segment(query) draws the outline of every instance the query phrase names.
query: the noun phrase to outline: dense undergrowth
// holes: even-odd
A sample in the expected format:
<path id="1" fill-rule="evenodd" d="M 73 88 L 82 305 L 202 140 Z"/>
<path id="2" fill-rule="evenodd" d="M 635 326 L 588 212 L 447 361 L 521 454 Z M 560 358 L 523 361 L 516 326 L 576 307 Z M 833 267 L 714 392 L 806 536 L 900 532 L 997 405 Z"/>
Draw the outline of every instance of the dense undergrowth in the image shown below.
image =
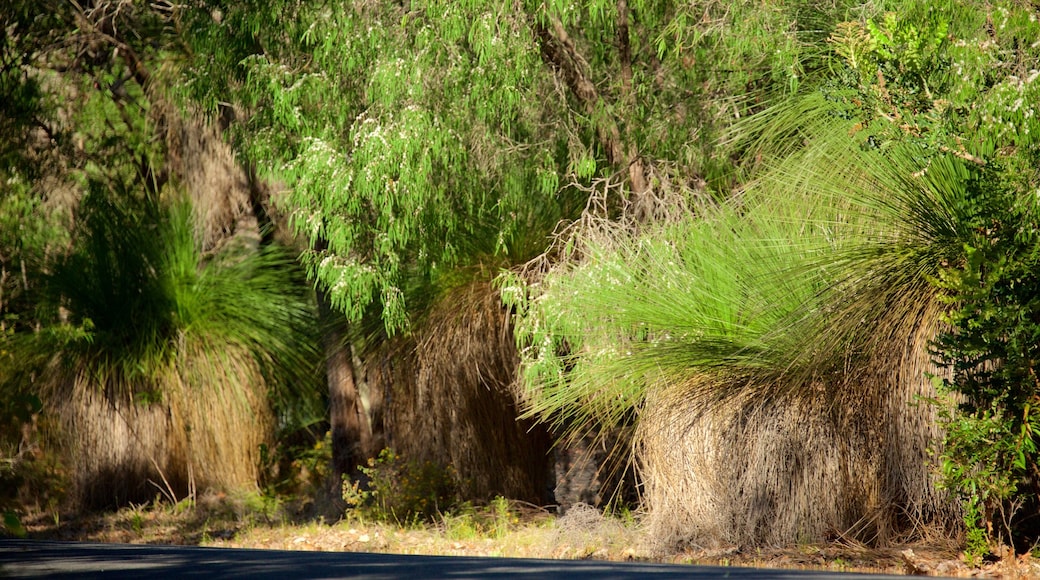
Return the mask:
<path id="1" fill-rule="evenodd" d="M 639 476 L 642 521 L 655 548 L 812 544 L 834 537 L 871 548 L 939 536 L 963 540 L 970 563 L 1027 552 L 1037 542 L 1040 304 L 1040 119 L 1040 11 L 1023 0 L 517 3 L 493 1 L 366 4 L 293 1 L 239 3 L 11 2 L 0 11 L 0 456 L 0 504 L 8 534 L 28 533 L 41 516 L 59 529 L 69 506 L 127 505 L 115 525 L 140 533 L 148 520 L 168 517 L 212 540 L 319 514 L 381 529 L 437 530 L 448 541 L 511 538 L 527 509 L 499 494 L 506 483 L 540 496 L 550 440 L 614 442 Z M 319 395 L 322 364 L 335 359 L 350 373 L 352 432 L 333 409 L 345 394 Z M 333 308 L 342 337 L 316 324 L 319 304 Z M 239 507 L 202 499 L 246 488 Z M 359 465 L 329 467 L 349 449 Z M 242 528 L 208 528 L 210 521 L 241 521 Z"/>

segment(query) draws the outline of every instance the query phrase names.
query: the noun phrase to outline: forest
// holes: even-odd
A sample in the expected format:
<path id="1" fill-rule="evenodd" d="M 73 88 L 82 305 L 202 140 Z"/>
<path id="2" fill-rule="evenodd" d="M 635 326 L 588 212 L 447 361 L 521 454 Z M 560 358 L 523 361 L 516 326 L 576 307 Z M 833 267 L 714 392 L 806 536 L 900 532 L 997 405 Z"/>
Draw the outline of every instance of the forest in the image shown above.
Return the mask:
<path id="1" fill-rule="evenodd" d="M 536 506 L 588 505 L 634 516 L 659 552 L 691 546 L 778 546 L 842 540 L 881 547 L 941 536 L 957 543 L 968 561 L 1031 551 L 1040 537 L 1040 119 L 1040 5 L 1027 0 L 262 0 L 7 0 L 0 9 L 0 505 L 6 534 L 20 535 L 29 516 L 117 509 L 150 501 L 190 503 L 204 493 L 241 491 L 296 501 L 304 512 L 333 518 L 354 512 L 409 522 L 435 521 L 456 506 L 513 500 Z"/>

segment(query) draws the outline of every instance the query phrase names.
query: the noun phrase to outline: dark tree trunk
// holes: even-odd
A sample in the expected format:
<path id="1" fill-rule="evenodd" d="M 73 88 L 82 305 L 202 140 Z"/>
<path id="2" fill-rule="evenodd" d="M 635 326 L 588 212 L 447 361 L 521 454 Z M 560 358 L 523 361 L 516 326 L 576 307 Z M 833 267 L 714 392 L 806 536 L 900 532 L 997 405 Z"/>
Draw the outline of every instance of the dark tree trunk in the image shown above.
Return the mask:
<path id="1" fill-rule="evenodd" d="M 352 479 L 358 475 L 358 467 L 374 454 L 371 424 L 363 406 L 355 378 L 353 359 L 345 322 L 340 314 L 333 310 L 324 291 L 319 289 L 317 293 L 319 310 L 323 328 L 323 343 L 326 359 L 326 371 L 329 394 L 329 412 L 332 441 L 332 469 L 334 481 L 338 483 L 346 476 Z"/>

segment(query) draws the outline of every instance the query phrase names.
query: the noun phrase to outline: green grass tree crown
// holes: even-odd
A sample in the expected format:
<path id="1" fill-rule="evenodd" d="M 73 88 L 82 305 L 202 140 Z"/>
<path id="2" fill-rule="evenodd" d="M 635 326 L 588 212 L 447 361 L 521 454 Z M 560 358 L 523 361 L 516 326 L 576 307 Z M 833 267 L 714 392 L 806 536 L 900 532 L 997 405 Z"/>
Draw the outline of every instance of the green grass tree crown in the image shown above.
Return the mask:
<path id="1" fill-rule="evenodd" d="M 730 159 L 712 141 L 716 128 L 755 105 L 745 94 L 788 89 L 797 82 L 803 36 L 791 16 L 805 5 L 795 1 L 778 12 L 741 4 L 707 13 L 680 2 L 507 3 L 484 0 L 473 2 L 423 1 L 406 5 L 308 2 L 212 3 L 184 14 L 195 53 L 186 90 L 213 107 L 228 101 L 239 109 L 239 143 L 247 158 L 284 180 L 290 191 L 284 200 L 295 227 L 315 248 L 303 256 L 309 272 L 347 316 L 357 321 L 374 303 L 388 329 L 402 328 L 408 316 L 409 279 L 430 281 L 476 261 L 513 264 L 541 252 L 559 220 L 576 218 L 593 183 L 622 183 L 622 199 L 641 187 L 689 189 L 703 175 L 724 187 Z M 723 34 L 721 23 L 742 29 Z M 700 64 L 718 61 L 718 71 Z"/>
<path id="2" fill-rule="evenodd" d="M 783 393 L 784 385 L 814 385 L 805 377 L 826 376 L 884 346 L 884 338 L 923 303 L 943 297 L 951 330 L 936 341 L 938 362 L 954 367 L 949 389 L 967 398 L 959 414 L 948 417 L 945 463 L 950 487 L 969 496 L 1000 497 L 977 524 L 992 526 L 994 509 L 1035 471 L 1033 341 L 1037 165 L 1036 120 L 1038 47 L 1029 39 L 1040 33 L 1034 9 L 1016 2 L 984 7 L 971 1 L 884 7 L 834 27 L 826 43 L 833 57 L 830 76 L 805 94 L 785 99 L 734 127 L 733 140 L 743 142 L 748 176 L 739 195 L 680 224 L 570 241 L 585 249 L 530 287 L 515 278 L 506 287 L 519 310 L 518 337 L 534 413 L 581 430 L 595 424 L 614 425 L 637 419 L 649 393 L 667 391 L 699 374 L 723 378 L 705 383 L 709 392 L 684 393 L 690 404 L 712 404 L 722 397 L 747 397 L 761 403 Z M 988 481 L 978 471 L 987 462 L 982 446 L 998 451 L 996 476 Z"/>

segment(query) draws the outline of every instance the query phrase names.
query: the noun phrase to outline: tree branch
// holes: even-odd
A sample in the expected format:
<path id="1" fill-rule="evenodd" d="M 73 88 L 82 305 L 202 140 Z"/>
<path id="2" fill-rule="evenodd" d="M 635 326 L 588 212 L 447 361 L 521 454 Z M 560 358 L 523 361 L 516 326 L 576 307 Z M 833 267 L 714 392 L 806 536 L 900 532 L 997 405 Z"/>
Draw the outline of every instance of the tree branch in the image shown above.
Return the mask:
<path id="1" fill-rule="evenodd" d="M 578 51 L 559 18 L 550 17 L 551 30 L 540 22 L 535 22 L 534 29 L 539 41 L 543 60 L 558 72 L 574 96 L 583 106 L 587 114 L 592 118 L 598 140 L 606 153 L 608 163 L 627 172 L 634 218 L 637 222 L 647 219 L 652 213 L 652 203 L 648 201 L 649 182 L 646 176 L 646 166 L 633 142 L 625 142 L 616 118 L 602 115 L 603 97 L 599 94 L 588 70 L 588 64 Z M 621 82 L 621 100 L 626 111 L 634 111 L 635 100 L 629 23 L 630 11 L 626 0 L 617 0 L 617 35 Z"/>
<path id="2" fill-rule="evenodd" d="M 618 18 L 617 23 L 617 38 L 621 71 L 622 95 L 626 106 L 634 106 L 633 77 L 631 54 L 631 45 L 629 31 L 629 12 L 626 0 L 618 0 L 617 5 Z"/>
<path id="3" fill-rule="evenodd" d="M 613 165 L 623 165 L 626 161 L 622 140 L 616 122 L 606 119 L 596 122 L 596 111 L 600 103 L 601 98 L 593 83 L 583 69 L 587 66 L 558 18 L 552 16 L 551 23 L 553 28 L 552 32 L 541 23 L 535 23 L 535 32 L 540 44 L 542 59 L 560 73 L 571 92 L 584 107 L 587 114 L 594 119 L 597 136 L 607 155 L 607 161 Z"/>
<path id="4" fill-rule="evenodd" d="M 619 57 L 621 71 L 622 97 L 625 108 L 632 112 L 635 108 L 635 96 L 633 88 L 633 76 L 630 35 L 629 28 L 629 9 L 626 0 L 617 0 L 617 30 Z M 629 140 L 627 154 L 629 179 L 632 190 L 632 200 L 635 204 L 636 216 L 638 220 L 648 217 L 649 212 L 644 194 L 648 189 L 645 166 L 634 141 Z"/>

